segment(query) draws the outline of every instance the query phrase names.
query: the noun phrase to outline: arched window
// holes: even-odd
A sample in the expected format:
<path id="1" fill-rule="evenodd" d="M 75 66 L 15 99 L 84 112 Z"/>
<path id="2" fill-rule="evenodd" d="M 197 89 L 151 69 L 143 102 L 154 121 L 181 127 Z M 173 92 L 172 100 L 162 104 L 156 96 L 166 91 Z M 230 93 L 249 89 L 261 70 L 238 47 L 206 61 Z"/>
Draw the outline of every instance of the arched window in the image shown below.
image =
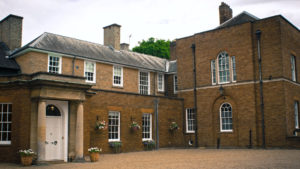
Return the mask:
<path id="1" fill-rule="evenodd" d="M 52 105 L 48 105 L 46 108 L 46 116 L 61 116 L 61 114 L 59 110 L 56 106 Z"/>
<path id="2" fill-rule="evenodd" d="M 218 59 L 218 65 L 219 79 L 219 83 L 226 83 L 230 82 L 230 76 L 229 61 L 229 57 L 227 53 L 225 52 L 223 52 L 219 54 Z"/>
<path id="3" fill-rule="evenodd" d="M 220 110 L 220 127 L 221 131 L 232 131 L 232 108 L 230 104 L 229 103 L 225 103 L 221 105 Z"/>

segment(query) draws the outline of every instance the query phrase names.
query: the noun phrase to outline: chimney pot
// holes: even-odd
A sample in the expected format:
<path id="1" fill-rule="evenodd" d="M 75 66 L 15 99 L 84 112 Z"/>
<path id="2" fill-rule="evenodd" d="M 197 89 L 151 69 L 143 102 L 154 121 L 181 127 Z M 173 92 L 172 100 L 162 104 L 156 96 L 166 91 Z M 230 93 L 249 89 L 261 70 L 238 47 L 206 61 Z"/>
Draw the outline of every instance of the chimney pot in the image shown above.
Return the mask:
<path id="1" fill-rule="evenodd" d="M 219 7 L 219 14 L 220 24 L 221 24 L 232 18 L 232 10 L 229 5 L 228 5 L 225 3 L 223 1 Z"/>
<path id="2" fill-rule="evenodd" d="M 125 43 L 121 43 L 120 46 L 121 50 L 124 50 L 129 51 L 129 44 Z"/>

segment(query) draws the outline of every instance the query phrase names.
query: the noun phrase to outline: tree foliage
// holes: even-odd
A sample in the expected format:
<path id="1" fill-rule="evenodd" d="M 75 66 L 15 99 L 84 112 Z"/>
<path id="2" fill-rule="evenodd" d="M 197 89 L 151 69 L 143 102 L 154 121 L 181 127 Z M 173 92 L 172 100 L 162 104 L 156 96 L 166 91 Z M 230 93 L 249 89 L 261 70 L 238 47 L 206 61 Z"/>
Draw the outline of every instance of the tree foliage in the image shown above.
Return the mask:
<path id="1" fill-rule="evenodd" d="M 168 40 L 156 39 L 152 37 L 150 37 L 147 41 L 143 40 L 142 42 L 139 42 L 139 46 L 134 47 L 132 50 L 135 52 L 147 54 L 154 56 L 158 56 L 157 57 L 169 59 L 170 55 L 170 41 Z"/>

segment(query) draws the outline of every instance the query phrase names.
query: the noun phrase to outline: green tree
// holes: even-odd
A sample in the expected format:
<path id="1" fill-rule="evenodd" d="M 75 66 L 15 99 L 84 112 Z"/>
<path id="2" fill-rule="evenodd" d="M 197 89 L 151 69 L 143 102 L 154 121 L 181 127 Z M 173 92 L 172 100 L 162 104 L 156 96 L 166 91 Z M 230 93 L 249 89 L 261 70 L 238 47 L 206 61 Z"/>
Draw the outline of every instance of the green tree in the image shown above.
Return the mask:
<path id="1" fill-rule="evenodd" d="M 139 46 L 134 47 L 132 50 L 135 52 L 147 54 L 154 56 L 158 56 L 157 57 L 169 59 L 170 55 L 170 41 L 168 40 L 156 39 L 152 37 L 147 40 L 148 41 L 142 40 L 142 42 L 139 42 Z"/>

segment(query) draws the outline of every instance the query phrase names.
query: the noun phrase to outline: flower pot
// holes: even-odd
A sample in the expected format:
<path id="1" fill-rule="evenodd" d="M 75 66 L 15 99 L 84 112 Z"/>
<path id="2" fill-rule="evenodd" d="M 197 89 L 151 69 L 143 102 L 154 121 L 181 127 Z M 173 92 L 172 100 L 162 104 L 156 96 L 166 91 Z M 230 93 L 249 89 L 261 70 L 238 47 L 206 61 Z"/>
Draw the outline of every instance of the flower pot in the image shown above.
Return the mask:
<path id="1" fill-rule="evenodd" d="M 90 158 L 91 162 L 95 162 L 99 160 L 99 158 L 100 154 L 96 152 L 92 152 L 94 153 L 90 153 Z"/>
<path id="2" fill-rule="evenodd" d="M 24 166 L 28 166 L 32 165 L 33 156 L 31 155 L 26 155 L 28 156 L 22 155 L 21 158 L 21 164 Z"/>

